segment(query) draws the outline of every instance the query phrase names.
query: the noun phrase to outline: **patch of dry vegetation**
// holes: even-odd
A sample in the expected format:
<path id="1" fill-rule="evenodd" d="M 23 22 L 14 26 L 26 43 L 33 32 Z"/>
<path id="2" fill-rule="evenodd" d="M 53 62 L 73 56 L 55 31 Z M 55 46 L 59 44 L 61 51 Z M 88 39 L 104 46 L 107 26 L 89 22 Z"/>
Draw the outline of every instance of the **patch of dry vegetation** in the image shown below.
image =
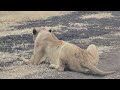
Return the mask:
<path id="1" fill-rule="evenodd" d="M 97 13 L 99 14 L 96 14 L 84 15 L 79 18 L 85 19 L 89 19 L 93 18 L 98 19 L 108 18 L 115 17 L 111 14 L 113 13 Z"/>

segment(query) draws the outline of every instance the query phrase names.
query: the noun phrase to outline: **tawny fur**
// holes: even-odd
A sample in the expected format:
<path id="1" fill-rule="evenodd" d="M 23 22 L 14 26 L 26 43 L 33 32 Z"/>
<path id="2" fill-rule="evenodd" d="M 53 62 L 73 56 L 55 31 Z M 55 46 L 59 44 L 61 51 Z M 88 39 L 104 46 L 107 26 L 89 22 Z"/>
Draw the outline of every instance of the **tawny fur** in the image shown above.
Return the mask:
<path id="1" fill-rule="evenodd" d="M 32 54 L 31 60 L 24 62 L 27 64 L 39 64 L 45 60 L 47 57 L 50 63 L 50 68 L 53 68 L 59 71 L 64 71 L 66 65 L 67 65 L 69 69 L 77 72 L 88 73 L 102 75 L 106 75 L 112 73 L 114 73 L 114 71 L 106 72 L 102 71 L 96 67 L 98 63 L 99 59 L 99 56 L 97 47 L 93 44 L 89 45 L 87 49 L 82 49 L 79 47 L 75 45 L 58 39 L 53 33 L 46 29 L 38 30 L 34 29 L 34 33 L 33 37 L 34 41 L 34 49 L 33 56 Z"/>

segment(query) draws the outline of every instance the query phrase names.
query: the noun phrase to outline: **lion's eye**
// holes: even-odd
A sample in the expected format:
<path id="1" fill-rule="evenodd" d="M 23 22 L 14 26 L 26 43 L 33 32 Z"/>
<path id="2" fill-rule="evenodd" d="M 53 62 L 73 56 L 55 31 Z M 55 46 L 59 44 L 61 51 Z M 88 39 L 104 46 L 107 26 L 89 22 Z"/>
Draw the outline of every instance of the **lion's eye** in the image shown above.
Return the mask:
<path id="1" fill-rule="evenodd" d="M 51 28 L 49 31 L 50 32 L 52 32 Z"/>

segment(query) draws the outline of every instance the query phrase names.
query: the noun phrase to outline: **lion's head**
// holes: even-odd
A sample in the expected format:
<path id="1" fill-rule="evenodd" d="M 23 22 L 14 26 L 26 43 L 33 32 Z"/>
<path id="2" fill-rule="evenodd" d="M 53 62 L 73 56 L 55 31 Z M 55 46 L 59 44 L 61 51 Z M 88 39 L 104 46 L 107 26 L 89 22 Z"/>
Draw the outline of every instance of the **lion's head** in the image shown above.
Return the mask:
<path id="1" fill-rule="evenodd" d="M 33 40 L 34 42 L 39 33 L 42 33 L 44 31 L 47 33 L 44 35 L 48 36 L 46 35 L 52 35 L 50 36 L 57 40 L 59 39 L 56 37 L 51 29 L 45 28 L 35 29 L 34 27 L 33 32 Z"/>
<path id="2" fill-rule="evenodd" d="M 51 29 L 42 28 L 38 29 L 35 29 L 34 27 L 33 32 L 33 41 L 35 41 L 35 40 L 38 35 L 39 32 L 40 34 L 42 30 L 43 32 L 43 30 L 49 33 L 54 37 L 57 37 L 53 35 L 55 34 L 53 34 Z"/>

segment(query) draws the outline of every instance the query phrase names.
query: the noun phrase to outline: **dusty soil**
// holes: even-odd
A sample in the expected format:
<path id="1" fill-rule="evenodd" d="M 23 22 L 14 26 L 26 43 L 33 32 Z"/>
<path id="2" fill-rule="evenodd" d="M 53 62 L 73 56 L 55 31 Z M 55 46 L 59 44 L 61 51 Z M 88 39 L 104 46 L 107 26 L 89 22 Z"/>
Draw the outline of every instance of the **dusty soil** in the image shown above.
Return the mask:
<path id="1" fill-rule="evenodd" d="M 100 11 L 91 11 L 63 12 L 59 12 L 61 11 L 53 12 L 42 12 L 10 12 L 5 12 L 1 11 L 0 14 L 0 79 L 119 79 L 120 77 L 120 62 L 119 57 L 120 59 L 120 38 L 120 12 L 118 11 L 113 11 L 109 12 L 105 11 L 104 12 Z M 77 45 L 82 48 L 87 48 L 88 45 L 93 43 L 97 45 L 99 49 L 100 59 L 98 66 L 101 70 L 107 71 L 114 70 L 117 72 L 113 74 L 112 74 L 102 77 L 90 75 L 87 75 L 80 73 L 69 71 L 62 72 L 58 72 L 55 70 L 48 67 L 49 65 L 46 63 L 39 65 L 25 65 L 21 63 L 23 62 L 16 59 L 20 56 L 21 56 L 25 58 L 30 58 L 32 54 L 33 49 L 32 30 L 35 26 L 35 28 L 43 27 L 45 26 L 53 29 L 56 31 L 56 35 L 58 38 L 74 44 Z"/>

